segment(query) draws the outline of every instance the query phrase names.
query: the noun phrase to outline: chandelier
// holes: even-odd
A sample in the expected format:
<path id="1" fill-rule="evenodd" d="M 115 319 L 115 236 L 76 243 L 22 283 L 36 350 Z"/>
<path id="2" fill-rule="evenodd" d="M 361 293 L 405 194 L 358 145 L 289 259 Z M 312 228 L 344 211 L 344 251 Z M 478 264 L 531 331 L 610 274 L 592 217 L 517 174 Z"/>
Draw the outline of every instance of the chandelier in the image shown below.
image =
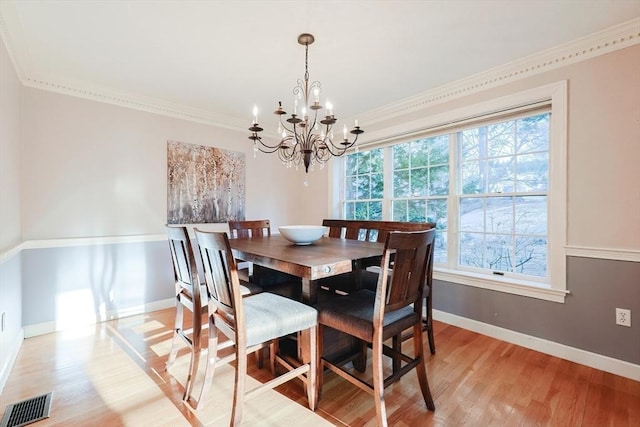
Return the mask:
<path id="1" fill-rule="evenodd" d="M 264 142 L 258 133 L 264 130 L 259 126 L 257 118 L 258 114 L 257 106 L 253 107 L 253 120 L 252 125 L 248 130 L 252 133 L 248 138 L 254 142 L 254 152 L 277 153 L 282 162 L 289 167 L 303 164 L 306 174 L 317 163 L 321 167 L 333 156 L 340 156 L 356 144 L 359 135 L 363 133 L 356 120 L 354 127 L 348 132 L 355 136 L 353 141 L 349 141 L 346 124 L 343 128 L 341 141 L 334 142 L 333 128 L 338 119 L 334 115 L 332 106 L 327 100 L 325 113 L 320 112 L 324 107 L 320 104 L 321 84 L 317 81 L 309 84 L 308 59 L 308 48 L 314 41 L 314 35 L 305 33 L 298 36 L 298 44 L 305 46 L 305 69 L 304 80 L 298 79 L 297 84 L 293 89 L 294 99 L 293 112 L 289 118 L 283 119 L 288 113 L 282 109 L 282 102 L 278 102 L 278 109 L 273 113 L 279 116 L 278 135 L 281 139 L 276 145 L 270 145 Z M 302 101 L 300 116 L 298 112 L 298 100 Z M 313 101 L 309 96 L 313 92 Z"/>

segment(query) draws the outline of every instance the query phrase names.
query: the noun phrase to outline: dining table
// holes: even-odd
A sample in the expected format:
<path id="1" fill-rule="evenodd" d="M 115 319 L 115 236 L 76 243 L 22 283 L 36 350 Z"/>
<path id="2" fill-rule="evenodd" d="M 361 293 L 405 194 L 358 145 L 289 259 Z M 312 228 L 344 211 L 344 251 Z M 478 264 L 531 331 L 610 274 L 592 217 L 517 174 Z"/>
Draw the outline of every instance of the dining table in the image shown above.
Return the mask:
<path id="1" fill-rule="evenodd" d="M 264 267 L 301 278 L 302 302 L 313 306 L 317 303 L 320 286 L 320 279 L 355 271 L 354 280 L 359 281 L 359 272 L 366 266 L 371 264 L 372 260 L 379 259 L 384 250 L 384 243 L 329 237 L 324 237 L 310 244 L 304 245 L 295 245 L 277 233 L 270 236 L 231 239 L 230 243 L 234 257 Z M 323 357 L 335 360 L 353 356 L 361 352 L 361 344 L 351 336 L 329 328 L 323 334 Z M 303 353 L 304 346 L 295 345 L 296 349 L 291 350 L 299 360 L 308 360 L 309 355 Z M 302 334 L 298 337 L 304 341 L 309 339 L 308 334 Z M 364 366 L 360 363 L 356 367 L 363 372 Z M 285 343 L 281 342 L 281 348 Z"/>
<path id="2" fill-rule="evenodd" d="M 384 248 L 384 243 L 328 237 L 323 237 L 313 243 L 304 245 L 295 245 L 277 233 L 270 236 L 256 237 L 241 239 L 231 239 L 230 244 L 235 258 L 301 278 L 302 286 L 302 302 L 314 306 L 317 302 L 319 288 L 318 283 L 320 279 L 354 271 L 359 271 L 362 265 L 370 265 L 371 260 L 378 258 L 382 255 Z"/>

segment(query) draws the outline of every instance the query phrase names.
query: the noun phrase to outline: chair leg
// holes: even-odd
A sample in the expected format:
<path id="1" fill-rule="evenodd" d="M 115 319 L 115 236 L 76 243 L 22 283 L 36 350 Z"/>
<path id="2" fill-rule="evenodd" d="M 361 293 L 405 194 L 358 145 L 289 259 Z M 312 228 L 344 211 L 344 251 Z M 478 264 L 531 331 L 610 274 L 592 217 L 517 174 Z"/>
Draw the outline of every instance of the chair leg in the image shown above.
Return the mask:
<path id="1" fill-rule="evenodd" d="M 246 345 L 242 345 L 245 343 L 238 343 L 236 346 L 236 359 L 235 380 L 233 400 L 230 426 L 239 426 L 241 423 L 246 386 L 247 362 L 247 358 Z"/>
<path id="2" fill-rule="evenodd" d="M 381 427 L 388 427 L 387 421 L 386 408 L 384 397 L 384 383 L 383 360 L 382 336 L 374 337 L 372 344 L 373 389 L 376 411 L 376 415 L 377 425 Z"/>
<path id="3" fill-rule="evenodd" d="M 429 296 L 425 298 L 426 304 L 425 303 L 426 311 L 426 315 L 423 321 L 424 325 L 423 330 L 427 331 L 429 346 L 431 354 L 434 355 L 436 352 L 433 330 L 432 315 L 432 298 Z"/>
<path id="4" fill-rule="evenodd" d="M 191 390 L 196 377 L 199 365 L 201 349 L 202 315 L 198 309 L 193 314 L 193 330 L 191 340 L 191 353 L 189 369 L 186 382 L 185 383 L 185 390 L 183 400 L 188 401 L 191 394 Z"/>
<path id="5" fill-rule="evenodd" d="M 402 342 L 402 338 L 400 333 L 399 335 L 393 336 L 392 341 L 392 347 L 396 352 L 401 353 Z M 399 371 L 401 367 L 401 359 L 397 357 L 393 357 L 392 360 L 392 372 L 395 373 Z"/>
<path id="6" fill-rule="evenodd" d="M 169 356 L 165 366 L 167 370 L 172 366 L 176 359 L 178 350 L 178 344 L 180 340 L 179 334 L 183 327 L 183 307 L 182 303 L 178 299 L 176 306 L 176 312 L 174 324 L 174 331 L 173 335 L 171 348 Z"/>
<path id="7" fill-rule="evenodd" d="M 279 351 L 279 339 L 275 339 L 270 342 L 268 347 L 269 351 L 269 364 L 271 373 L 274 377 L 276 374 L 276 356 L 278 355 Z M 262 349 L 258 351 L 260 352 L 264 351 Z"/>
<path id="8" fill-rule="evenodd" d="M 368 346 L 366 342 L 358 339 L 358 345 L 361 347 L 357 356 L 353 361 L 354 368 L 359 372 L 363 373 L 366 371 L 367 357 Z"/>
<path id="9" fill-rule="evenodd" d="M 425 324 L 425 328 L 427 333 L 430 351 L 431 354 L 434 355 L 436 354 L 435 339 L 434 341 L 433 325 L 431 319 L 432 318 L 428 318 L 423 320 L 424 324 Z"/>
<path id="10" fill-rule="evenodd" d="M 264 367 L 264 363 L 265 355 L 267 351 L 267 348 L 263 348 L 263 349 L 258 350 L 257 355 L 257 366 L 260 370 L 261 369 Z"/>
<path id="11" fill-rule="evenodd" d="M 318 362 L 317 339 L 318 327 L 315 326 L 309 329 L 309 370 L 307 374 L 306 390 L 310 409 L 315 412 L 318 399 L 317 394 L 317 366 Z"/>
<path id="12" fill-rule="evenodd" d="M 317 361 L 316 370 L 317 368 L 316 381 L 316 399 L 320 401 L 323 386 L 324 368 L 322 360 L 323 348 L 323 326 L 318 324 L 316 335 L 316 343 Z"/>
<path id="13" fill-rule="evenodd" d="M 205 373 L 200 395 L 197 402 L 195 402 L 192 406 L 195 410 L 199 403 L 204 401 L 211 387 L 211 386 L 215 371 L 217 355 L 218 339 L 218 331 L 211 317 L 209 317 L 208 324 L 208 336 L 207 361 L 205 369 Z"/>
<path id="14" fill-rule="evenodd" d="M 419 383 L 424 400 L 429 410 L 434 411 L 435 407 L 428 383 L 425 364 L 424 351 L 422 336 L 422 326 L 420 323 L 416 323 L 413 330 L 414 340 L 414 356 L 420 361 L 416 367 Z"/>

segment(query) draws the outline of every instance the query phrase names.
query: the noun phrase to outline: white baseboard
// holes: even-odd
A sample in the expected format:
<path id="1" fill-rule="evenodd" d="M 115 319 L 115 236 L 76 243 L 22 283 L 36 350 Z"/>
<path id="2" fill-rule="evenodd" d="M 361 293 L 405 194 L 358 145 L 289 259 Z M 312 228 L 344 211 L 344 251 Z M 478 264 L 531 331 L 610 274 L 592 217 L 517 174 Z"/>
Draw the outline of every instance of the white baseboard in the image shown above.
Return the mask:
<path id="1" fill-rule="evenodd" d="M 640 365 L 635 364 L 579 349 L 521 333 L 459 316 L 433 309 L 433 319 L 439 321 L 495 338 L 504 341 L 587 366 L 637 381 L 640 381 Z"/>
<path id="2" fill-rule="evenodd" d="M 81 324 L 75 324 L 74 327 L 85 327 L 99 322 L 117 319 L 173 307 L 175 306 L 175 298 L 168 299 L 157 301 L 136 306 L 128 307 L 107 312 L 102 318 L 98 319 L 94 322 L 85 322 Z M 55 321 L 51 321 L 32 325 L 24 326 L 24 337 L 29 338 L 49 333 L 62 331 L 66 328 Z"/>
<path id="3" fill-rule="evenodd" d="M 1 394 L 7 381 L 16 359 L 20 349 L 24 340 L 24 330 L 20 329 L 13 342 L 9 349 L 8 356 L 0 368 L 0 394 Z"/>

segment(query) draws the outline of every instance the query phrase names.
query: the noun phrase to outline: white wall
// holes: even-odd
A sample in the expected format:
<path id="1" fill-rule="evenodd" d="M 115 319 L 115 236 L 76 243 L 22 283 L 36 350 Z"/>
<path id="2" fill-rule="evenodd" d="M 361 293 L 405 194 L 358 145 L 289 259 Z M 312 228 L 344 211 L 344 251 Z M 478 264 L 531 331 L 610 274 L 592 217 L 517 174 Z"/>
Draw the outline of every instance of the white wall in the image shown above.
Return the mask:
<path id="1" fill-rule="evenodd" d="M 13 65 L 6 50 L 4 43 L 0 43 L 0 170 L 0 253 L 20 243 L 20 115 L 20 91 L 21 85 L 14 70 Z"/>
<path id="2" fill-rule="evenodd" d="M 238 132 L 35 89 L 24 88 L 23 165 L 22 176 L 23 239 L 31 240 L 83 237 L 137 235 L 164 233 L 167 206 L 166 147 L 167 140 L 218 147 L 222 149 L 244 152 L 246 156 L 246 218 L 271 218 L 273 226 L 306 220 L 306 213 L 298 207 L 313 205 L 315 198 L 303 193 L 303 173 L 282 167 L 276 155 L 259 154 L 254 160 L 252 146 L 247 137 L 248 132 Z M 322 191 L 319 204 L 326 210 L 326 195 Z M 314 188 L 323 188 L 321 180 Z"/>
<path id="3" fill-rule="evenodd" d="M 21 258 L 17 249 L 20 242 L 21 233 L 20 210 L 20 103 L 21 86 L 15 73 L 4 43 L 0 41 L 0 323 L 4 315 L 4 330 L 0 329 L 0 391 L 3 386 L 14 358 L 17 353 L 22 336 L 22 297 L 21 274 Z"/>

